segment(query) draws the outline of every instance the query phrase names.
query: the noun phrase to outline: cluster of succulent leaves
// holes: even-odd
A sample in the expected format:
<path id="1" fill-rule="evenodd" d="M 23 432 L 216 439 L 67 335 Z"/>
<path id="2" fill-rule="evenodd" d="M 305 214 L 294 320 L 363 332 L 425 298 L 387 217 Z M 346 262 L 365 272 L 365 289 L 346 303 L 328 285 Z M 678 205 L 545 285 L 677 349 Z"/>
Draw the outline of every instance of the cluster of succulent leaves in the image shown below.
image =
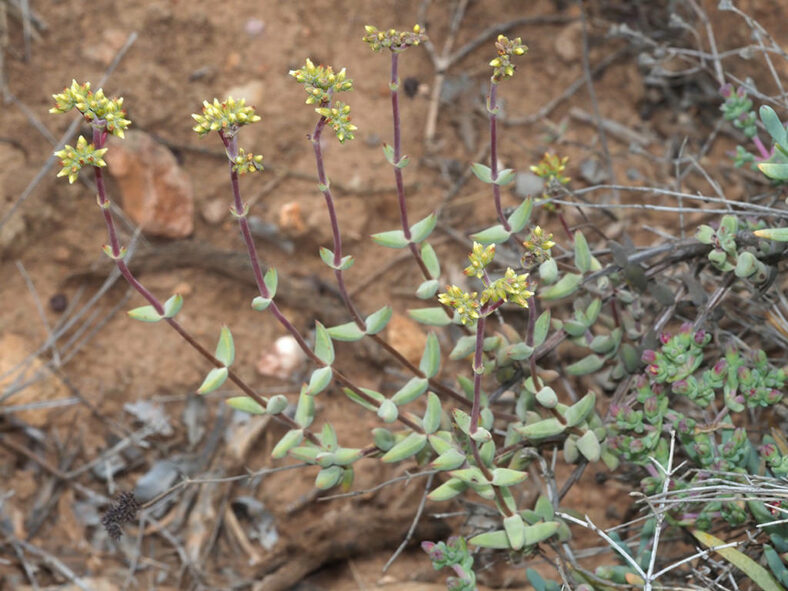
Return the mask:
<path id="1" fill-rule="evenodd" d="M 707 258 L 717 270 L 724 272 L 733 271 L 737 277 L 749 280 L 756 284 L 761 284 L 767 281 L 776 269 L 762 261 L 777 252 L 784 250 L 785 246 L 781 243 L 788 239 L 783 229 L 768 229 L 763 222 L 750 220 L 741 220 L 735 215 L 726 215 L 721 218 L 719 226 L 715 229 L 708 225 L 700 225 L 695 235 L 697 240 L 712 247 Z M 753 240 L 745 241 L 739 239 L 739 232 L 753 236 Z"/>
<path id="2" fill-rule="evenodd" d="M 474 559 L 468 549 L 465 539 L 458 536 L 452 536 L 445 542 L 441 541 L 436 543 L 428 541 L 422 542 L 421 547 L 428 555 L 435 569 L 449 568 L 453 570 L 455 575 L 447 579 L 447 591 L 474 591 L 476 587 L 476 576 L 473 570 Z"/>
<path id="3" fill-rule="evenodd" d="M 761 501 L 744 501 L 732 496 L 697 505 L 690 490 L 721 473 L 745 483 L 748 475 L 769 473 L 776 478 L 788 476 L 788 445 L 779 434 L 764 435 L 760 445 L 754 444 L 746 428 L 736 426 L 734 419 L 736 413 L 773 406 L 781 402 L 787 379 L 785 369 L 772 366 L 762 350 L 743 352 L 733 345 L 724 347 L 724 354 L 716 358 L 711 354 L 719 347 L 710 347 L 711 335 L 686 323 L 676 335 L 661 334 L 659 348 L 645 350 L 642 357 L 647 366 L 644 372 L 636 378 L 633 390 L 623 402 L 609 409 L 612 419 L 608 447 L 623 460 L 642 466 L 649 474 L 640 482 L 645 493 L 652 494 L 663 490 L 665 474 L 654 468 L 654 462 L 669 466 L 670 440 L 673 435 L 681 446 L 681 453 L 694 467 L 685 478 L 671 479 L 671 491 L 688 490 L 685 503 L 677 503 L 670 512 L 672 522 L 706 531 L 721 519 L 734 528 L 751 521 L 764 524 L 775 518 Z M 780 552 L 788 552 L 788 527 L 773 526 L 766 531 Z M 700 421 L 703 409 L 722 409 L 711 422 Z M 788 502 L 783 501 L 779 506 L 788 510 Z"/>
<path id="4" fill-rule="evenodd" d="M 783 182 L 788 180 L 788 133 L 785 125 L 780 120 L 773 108 L 767 105 L 762 105 L 759 111 L 760 120 L 772 140 L 774 145 L 770 153 L 759 158 L 741 145 L 737 146 L 734 158 L 734 164 L 739 167 L 749 164 L 761 171 L 764 175 L 776 182 Z M 732 85 L 726 84 L 719 91 L 725 99 L 724 103 L 720 106 L 724 119 L 729 121 L 747 137 L 753 140 L 757 144 L 761 142 L 758 136 L 758 117 L 753 109 L 753 103 L 744 87 L 740 87 L 734 91 Z"/>

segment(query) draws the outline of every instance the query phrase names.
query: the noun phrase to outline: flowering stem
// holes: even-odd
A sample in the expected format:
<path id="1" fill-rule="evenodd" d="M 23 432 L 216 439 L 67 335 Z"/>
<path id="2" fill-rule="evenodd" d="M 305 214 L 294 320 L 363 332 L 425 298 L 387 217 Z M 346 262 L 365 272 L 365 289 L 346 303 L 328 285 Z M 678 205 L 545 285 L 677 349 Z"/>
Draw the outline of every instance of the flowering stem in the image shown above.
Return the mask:
<path id="1" fill-rule="evenodd" d="M 341 236 L 332 193 L 328 184 L 320 142 L 320 138 L 326 123 L 326 119 L 321 117 L 316 126 L 311 138 L 314 150 L 319 183 L 326 189 L 322 191 L 326 203 L 332 230 L 334 253 L 333 263 L 338 266 L 342 259 L 342 249 Z M 382 347 L 404 367 L 421 379 L 427 376 L 389 343 L 379 335 L 368 335 Z M 335 272 L 341 296 L 346 307 L 351 314 L 355 323 L 360 329 L 365 330 L 366 326 L 361 316 L 352 302 L 345 286 L 343 271 L 337 269 Z M 467 399 L 457 392 L 445 386 L 435 379 L 429 377 L 429 384 L 435 391 L 443 393 L 464 404 L 468 404 Z M 404 229 L 409 237 L 407 227 L 407 213 L 405 209 L 404 192 L 402 188 L 401 170 L 395 167 L 395 172 L 398 178 L 398 193 L 401 197 L 400 202 Z M 399 119 L 397 110 L 395 129 L 395 153 L 399 153 Z M 418 262 L 423 265 L 415 245 L 411 243 L 412 251 Z"/>
<path id="2" fill-rule="evenodd" d="M 491 177 L 494 182 L 498 178 L 497 136 L 497 107 L 496 105 L 497 83 L 492 80 L 488 100 L 488 111 L 490 118 L 490 163 Z M 496 211 L 500 222 L 506 231 L 510 231 L 511 227 L 503 214 L 501 203 L 501 199 L 500 186 L 493 182 L 493 192 Z"/>
<path id="3" fill-rule="evenodd" d="M 325 172 L 320 137 L 327 121 L 326 117 L 321 117 L 316 126 L 311 138 L 315 156 L 318 178 L 328 211 L 332 231 L 334 252 L 333 264 L 338 267 L 342 260 L 342 248 L 341 237 L 333 198 Z M 356 308 L 351 301 L 345 285 L 342 269 L 335 269 L 334 271 L 341 296 L 346 307 L 350 313 L 357 326 L 363 330 L 365 326 L 364 321 Z"/>
<path id="4" fill-rule="evenodd" d="M 164 315 L 164 307 L 160 300 L 141 284 L 133 274 L 121 256 L 122 252 L 117 232 L 111 212 L 102 170 L 99 166 L 94 168 L 98 197 L 98 203 L 103 213 L 111 250 L 116 266 L 124 278 L 156 311 L 160 315 Z M 165 318 L 166 323 L 182 337 L 190 346 L 216 368 L 226 366 L 200 344 L 175 318 Z M 246 394 L 264 408 L 267 406 L 267 401 L 247 384 L 231 369 L 228 367 L 228 378 Z M 103 148 L 108 134 L 103 130 L 94 128 L 93 133 L 93 144 L 98 149 Z M 278 415 L 277 418 L 284 421 L 292 428 L 300 428 L 295 422 L 285 415 Z M 308 437 L 318 443 L 318 439 L 314 435 L 307 433 Z"/>
<path id="5" fill-rule="evenodd" d="M 480 414 L 481 398 L 481 381 L 483 370 L 483 348 L 486 314 L 487 310 L 483 308 L 477 321 L 475 351 L 473 364 L 474 380 L 474 385 L 473 402 L 471 416 L 470 431 L 471 435 L 477 431 Z"/>
<path id="6" fill-rule="evenodd" d="M 264 277 L 247 219 L 247 212 L 242 200 L 238 180 L 238 174 L 233 168 L 233 161 L 238 152 L 237 140 L 234 136 L 228 137 L 220 132 L 219 134 L 228 152 L 231 182 L 234 201 L 234 214 L 238 219 L 241 232 L 253 270 L 259 293 L 263 298 L 270 299 L 271 295 L 264 281 Z M 293 337 L 301 349 L 308 358 L 321 367 L 325 367 L 329 365 L 319 358 L 309 346 L 298 330 L 286 317 L 279 308 L 275 301 L 271 300 L 268 308 L 277 320 Z M 332 367 L 332 373 L 337 380 L 367 402 L 374 405 L 376 401 L 354 384 L 336 368 Z M 407 417 L 399 416 L 398 420 L 415 431 L 422 433 L 422 429 Z M 325 174 L 320 181 L 325 185 Z"/>
<path id="7" fill-rule="evenodd" d="M 493 476 L 481 457 L 478 445 L 472 434 L 477 433 L 481 409 L 481 381 L 483 370 L 482 357 L 486 316 L 492 312 L 497 306 L 490 306 L 484 305 L 481 310 L 476 326 L 476 339 L 473 365 L 474 379 L 474 387 L 473 402 L 469 432 L 469 441 L 472 453 L 478 467 L 487 480 L 492 480 Z M 507 517 L 513 514 L 506 504 L 499 488 L 494 486 L 493 489 L 500 509 Z"/>
<path id="8" fill-rule="evenodd" d="M 411 234 L 408 219 L 403 180 L 402 169 L 395 165 L 401 160 L 401 130 L 399 108 L 399 93 L 398 60 L 399 54 L 395 51 L 391 51 L 391 70 L 390 91 L 392 108 L 393 130 L 394 170 L 402 229 L 405 238 L 409 241 L 408 246 L 421 271 L 424 278 L 428 280 L 433 278 L 422 259 L 415 243 L 411 242 Z"/>

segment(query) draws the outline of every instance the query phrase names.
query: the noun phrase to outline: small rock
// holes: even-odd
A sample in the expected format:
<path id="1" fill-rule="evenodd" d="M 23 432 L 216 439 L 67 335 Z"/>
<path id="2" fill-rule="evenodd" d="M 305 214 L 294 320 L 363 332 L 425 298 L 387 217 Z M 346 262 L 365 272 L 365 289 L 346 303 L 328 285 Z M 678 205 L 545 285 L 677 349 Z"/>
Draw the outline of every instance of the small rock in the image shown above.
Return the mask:
<path id="1" fill-rule="evenodd" d="M 420 325 L 408 317 L 400 314 L 394 313 L 387 327 L 387 339 L 394 349 L 398 351 L 413 364 L 418 365 L 420 361 L 426 342 L 426 335 Z"/>
<path id="2" fill-rule="evenodd" d="M 258 36 L 262 34 L 265 28 L 265 22 L 260 19 L 255 18 L 251 18 L 246 21 L 244 28 L 245 32 L 251 37 Z"/>
<path id="3" fill-rule="evenodd" d="M 582 22 L 576 21 L 566 25 L 555 38 L 554 47 L 556 52 L 564 62 L 569 63 L 576 61 L 580 55 L 582 40 Z"/>
<path id="4" fill-rule="evenodd" d="M 172 293 L 176 295 L 180 295 L 184 297 L 191 295 L 193 292 L 193 288 L 191 284 L 183 281 L 176 284 L 173 288 Z"/>
<path id="5" fill-rule="evenodd" d="M 296 237 L 301 235 L 307 230 L 304 222 L 300 203 L 296 201 L 292 201 L 282 205 L 279 211 L 279 226 L 282 231 L 288 235 Z"/>
<path id="6" fill-rule="evenodd" d="M 420 84 L 418 79 L 414 77 L 406 77 L 403 83 L 403 90 L 405 94 L 408 98 L 414 98 L 418 92 Z"/>
<path id="7" fill-rule="evenodd" d="M 279 378 L 284 380 L 294 378 L 296 373 L 303 365 L 306 359 L 305 355 L 294 338 L 290 334 L 276 339 L 271 350 L 264 352 L 261 357 L 257 365 L 257 370 L 261 375 Z"/>
<path id="8" fill-rule="evenodd" d="M 543 179 L 531 172 L 518 172 L 515 177 L 514 193 L 517 197 L 524 198 L 534 195 L 541 194 L 544 190 L 544 183 Z"/>
<path id="9" fill-rule="evenodd" d="M 0 395 L 4 398 L 1 404 L 5 406 L 17 406 L 69 398 L 69 393 L 66 387 L 45 365 L 38 357 L 32 357 L 28 363 L 23 363 L 37 348 L 20 336 L 6 332 L 0 338 Z M 41 427 L 51 424 L 56 417 L 70 417 L 72 413 L 64 413 L 62 408 L 55 407 L 51 408 L 35 408 L 13 412 L 13 416 L 34 427 Z M 14 390 L 16 386 L 24 386 L 6 399 L 4 392 Z"/>
<path id="10" fill-rule="evenodd" d="M 135 417 L 142 425 L 149 426 L 159 434 L 166 437 L 171 436 L 174 432 L 167 415 L 161 405 L 147 400 L 140 400 L 133 402 L 128 402 L 124 404 L 124 410 Z"/>
<path id="11" fill-rule="evenodd" d="M 59 263 L 64 263 L 68 262 L 71 256 L 71 252 L 69 248 L 63 245 L 59 245 L 52 248 L 51 252 L 53 260 Z"/>
<path id="12" fill-rule="evenodd" d="M 240 99 L 245 99 L 247 104 L 253 106 L 261 104 L 263 99 L 265 86 L 261 80 L 252 80 L 242 85 L 235 86 L 227 90 L 225 96 L 231 97 L 237 100 Z"/>
<path id="13" fill-rule="evenodd" d="M 231 52 L 227 57 L 225 61 L 224 70 L 233 70 L 239 66 L 241 62 L 241 57 L 240 53 L 236 52 Z"/>
<path id="14" fill-rule="evenodd" d="M 221 223 L 226 217 L 229 211 L 229 208 L 225 199 L 217 198 L 209 201 L 202 206 L 200 212 L 202 217 L 208 224 L 217 225 Z"/>
<path id="15" fill-rule="evenodd" d="M 597 159 L 589 158 L 580 162 L 579 168 L 581 177 L 589 183 L 593 185 L 604 183 L 608 180 L 608 173 Z"/>
<path id="16" fill-rule="evenodd" d="M 105 157 L 110 173 L 118 182 L 123 200 L 123 208 L 129 216 L 146 234 L 170 238 L 185 238 L 193 232 L 194 200 L 191 180 L 178 165 L 172 153 L 143 131 L 127 131 L 124 142 L 110 137 L 110 149 Z"/>
<path id="17" fill-rule="evenodd" d="M 66 310 L 68 303 L 68 299 L 63 293 L 59 293 L 52 296 L 49 301 L 49 305 L 52 310 L 57 313 L 61 313 Z"/>

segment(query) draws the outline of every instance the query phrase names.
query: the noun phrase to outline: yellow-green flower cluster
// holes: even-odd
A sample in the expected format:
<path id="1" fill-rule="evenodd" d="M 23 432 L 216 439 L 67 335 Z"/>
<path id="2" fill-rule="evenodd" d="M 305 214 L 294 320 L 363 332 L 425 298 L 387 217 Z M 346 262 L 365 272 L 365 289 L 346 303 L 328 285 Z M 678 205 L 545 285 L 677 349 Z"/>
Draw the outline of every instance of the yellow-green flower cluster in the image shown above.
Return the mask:
<path id="1" fill-rule="evenodd" d="M 262 163 L 263 159 L 263 156 L 245 152 L 244 148 L 239 148 L 238 155 L 232 161 L 232 170 L 241 175 L 265 170 Z"/>
<path id="2" fill-rule="evenodd" d="M 472 325 L 479 318 L 480 304 L 477 298 L 477 292 L 468 293 L 463 291 L 455 285 L 447 286 L 446 292 L 439 294 L 438 298 L 440 303 L 455 310 L 459 316 L 460 320 L 463 325 Z"/>
<path id="3" fill-rule="evenodd" d="M 254 107 L 246 105 L 245 99 L 236 100 L 230 97 L 221 102 L 215 98 L 212 104 L 204 100 L 202 114 L 192 114 L 192 118 L 198 123 L 192 129 L 201 136 L 205 135 L 213 131 L 218 131 L 234 133 L 239 127 L 259 121 L 261 117 L 255 113 Z"/>
<path id="4" fill-rule="evenodd" d="M 556 244 L 553 240 L 553 234 L 545 232 L 539 225 L 532 229 L 529 238 L 522 243 L 526 251 L 522 258 L 523 265 L 528 266 L 541 263 L 551 258 L 550 250 Z"/>
<path id="5" fill-rule="evenodd" d="M 495 44 L 497 51 L 497 57 L 492 60 L 489 64 L 493 69 L 492 82 L 497 83 L 504 79 L 512 77 L 516 68 L 511 62 L 512 56 L 520 56 L 526 53 L 528 49 L 522 42 L 520 36 L 512 40 L 503 35 L 499 35 Z"/>
<path id="6" fill-rule="evenodd" d="M 528 289 L 528 274 L 517 275 L 513 269 L 507 268 L 504 276 L 490 284 L 481 294 L 481 304 L 483 305 L 489 302 L 495 303 L 501 300 L 508 302 L 512 302 L 524 308 L 528 307 L 527 299 L 533 296 L 533 292 Z"/>
<path id="7" fill-rule="evenodd" d="M 311 60 L 307 58 L 303 67 L 289 72 L 297 81 L 303 85 L 308 95 L 306 104 L 326 104 L 330 102 L 332 93 L 352 90 L 352 80 L 347 78 L 345 68 L 335 74 L 331 66 L 315 66 Z"/>
<path id="8" fill-rule="evenodd" d="M 563 175 L 568 161 L 568 157 L 562 158 L 555 154 L 545 153 L 538 165 L 529 167 L 533 173 L 542 178 L 548 183 L 555 182 L 562 184 L 567 184 L 571 179 Z"/>
<path id="9" fill-rule="evenodd" d="M 102 157 L 106 153 L 107 148 L 96 149 L 92 143 L 88 143 L 84 136 L 80 135 L 75 147 L 66 144 L 62 150 L 55 152 L 55 155 L 60 159 L 61 169 L 57 175 L 58 177 L 67 176 L 70 183 L 75 183 L 79 172 L 84 166 L 105 167 L 106 163 Z"/>
<path id="10" fill-rule="evenodd" d="M 344 143 L 345 140 L 355 138 L 353 132 L 358 129 L 351 121 L 350 110 L 350 106 L 338 100 L 332 107 L 319 107 L 314 110 L 323 117 L 327 119 L 328 123 L 334 130 L 340 143 Z"/>
<path id="11" fill-rule="evenodd" d="M 471 254 L 468 257 L 470 265 L 463 270 L 466 276 L 474 276 L 477 278 L 482 278 L 486 266 L 493 260 L 495 253 L 495 244 L 491 244 L 485 247 L 479 243 L 474 242 Z"/>
<path id="12" fill-rule="evenodd" d="M 411 46 L 416 46 L 427 39 L 420 25 L 416 24 L 411 31 L 407 31 L 401 32 L 394 29 L 390 29 L 386 31 L 379 31 L 376 27 L 369 25 L 365 26 L 366 35 L 361 39 L 368 44 L 373 51 L 378 52 L 385 48 L 392 50 L 390 51 L 401 52 Z"/>
<path id="13" fill-rule="evenodd" d="M 87 121 L 95 125 L 103 127 L 108 132 L 119 137 L 124 138 L 124 130 L 128 128 L 131 122 L 125 118 L 126 112 L 122 107 L 124 98 L 107 98 L 101 88 L 94 93 L 90 89 L 90 83 L 79 84 L 73 79 L 71 86 L 64 89 L 61 93 L 52 95 L 57 105 L 49 110 L 50 113 L 65 113 L 75 108 L 80 112 Z"/>

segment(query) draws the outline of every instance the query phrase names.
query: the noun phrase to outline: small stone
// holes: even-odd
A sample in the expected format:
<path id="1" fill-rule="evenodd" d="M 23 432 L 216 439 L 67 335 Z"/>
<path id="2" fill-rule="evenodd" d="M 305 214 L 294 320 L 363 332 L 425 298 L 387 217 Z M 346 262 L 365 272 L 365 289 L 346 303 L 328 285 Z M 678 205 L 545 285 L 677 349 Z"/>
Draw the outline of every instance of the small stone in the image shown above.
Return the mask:
<path id="1" fill-rule="evenodd" d="M 426 335 L 419 324 L 402 314 L 394 313 L 387 327 L 387 339 L 394 349 L 398 351 L 413 364 L 418 365 L 426 344 Z"/>
<path id="2" fill-rule="evenodd" d="M 173 294 L 180 295 L 184 297 L 191 295 L 193 291 L 193 288 L 191 284 L 186 282 L 179 282 L 174 286 L 173 290 Z"/>
<path id="3" fill-rule="evenodd" d="M 27 384 L 1 402 L 5 406 L 19 406 L 69 398 L 69 393 L 65 385 L 45 365 L 38 357 L 32 357 L 25 363 L 29 356 L 35 351 L 36 347 L 20 336 L 6 332 L 0 339 L 0 395 L 7 390 L 13 390 L 16 385 Z M 64 413 L 63 408 L 55 407 L 51 408 L 32 408 L 28 410 L 14 411 L 13 416 L 34 427 L 50 426 L 59 417 L 73 417 L 72 413 Z"/>
<path id="4" fill-rule="evenodd" d="M 260 19 L 254 18 L 249 18 L 244 25 L 244 29 L 247 34 L 252 37 L 261 35 L 265 28 L 265 22 Z"/>
<path id="5" fill-rule="evenodd" d="M 593 158 L 582 160 L 579 165 L 580 176 L 589 183 L 593 185 L 604 183 L 608 180 L 608 173 L 597 159 Z"/>
<path id="6" fill-rule="evenodd" d="M 576 21 L 564 27 L 555 38 L 554 47 L 557 54 L 564 62 L 569 63 L 575 62 L 579 58 L 581 49 L 582 37 L 582 22 Z"/>
<path id="7" fill-rule="evenodd" d="M 415 97 L 419 89 L 419 80 L 414 77 L 406 77 L 403 83 L 403 90 L 406 96 L 411 99 Z"/>
<path id="8" fill-rule="evenodd" d="M 291 236 L 301 236 L 306 230 L 300 203 L 296 201 L 292 201 L 282 205 L 279 211 L 279 228 L 285 233 Z"/>
<path id="9" fill-rule="evenodd" d="M 241 99 L 245 99 L 247 105 L 253 106 L 260 105 L 263 99 L 265 86 L 261 80 L 252 80 L 242 85 L 235 86 L 227 90 L 225 96 L 233 98 L 237 100 Z"/>
<path id="10" fill-rule="evenodd" d="M 514 192 L 517 197 L 524 198 L 535 195 L 540 194 L 544 191 L 544 183 L 543 179 L 531 172 L 518 172 L 515 176 Z"/>
<path id="11" fill-rule="evenodd" d="M 193 232 L 194 203 L 192 182 L 189 177 L 178 165 L 172 152 L 157 142 L 147 133 L 131 130 L 126 132 L 126 139 L 121 141 L 113 137 L 109 140 L 110 148 L 105 157 L 110 174 L 117 180 L 123 200 L 123 208 L 129 216 L 146 234 L 170 238 L 185 238 Z"/>
<path id="12" fill-rule="evenodd" d="M 68 303 L 68 299 L 63 293 L 59 293 L 52 296 L 49 301 L 49 305 L 52 310 L 57 313 L 61 313 L 66 310 Z"/>
<path id="13" fill-rule="evenodd" d="M 221 198 L 217 198 L 209 201 L 202 206 L 200 212 L 203 219 L 210 225 L 219 225 L 226 217 L 229 212 L 229 208 L 225 200 Z"/>
<path id="14" fill-rule="evenodd" d="M 293 379 L 304 364 L 306 357 L 294 337 L 288 335 L 277 338 L 270 350 L 263 353 L 257 365 L 257 370 L 261 375 L 283 379 Z"/>
<path id="15" fill-rule="evenodd" d="M 69 262 L 71 256 L 71 252 L 69 248 L 62 245 L 58 245 L 53 248 L 51 252 L 53 260 L 59 263 L 65 263 Z"/>
<path id="16" fill-rule="evenodd" d="M 241 61 L 241 57 L 240 53 L 236 52 L 231 52 L 227 57 L 225 61 L 225 65 L 224 70 L 232 70 L 238 67 Z"/>

